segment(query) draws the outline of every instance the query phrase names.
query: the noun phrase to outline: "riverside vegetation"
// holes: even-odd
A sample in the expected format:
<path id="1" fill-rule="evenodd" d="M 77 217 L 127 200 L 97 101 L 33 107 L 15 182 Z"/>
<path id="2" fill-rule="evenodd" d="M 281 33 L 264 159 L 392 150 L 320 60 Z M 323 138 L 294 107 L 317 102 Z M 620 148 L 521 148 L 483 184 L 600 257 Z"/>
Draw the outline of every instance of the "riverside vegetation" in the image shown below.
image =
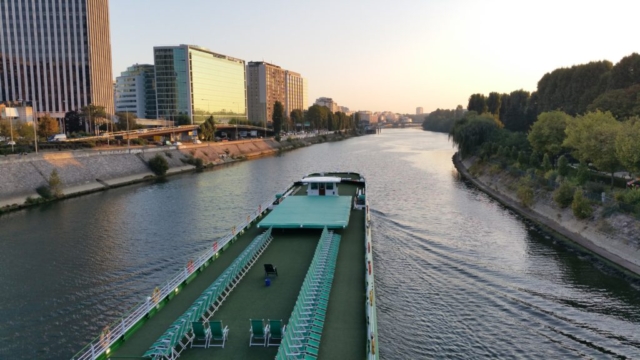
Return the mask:
<path id="1" fill-rule="evenodd" d="M 632 220 L 624 228 L 640 229 L 640 189 L 626 187 L 627 180 L 619 175 L 640 176 L 640 82 L 640 55 L 633 53 L 614 66 L 605 61 L 556 70 L 545 75 L 538 84 L 538 91 L 531 94 L 520 90 L 503 97 L 493 92 L 487 97 L 481 94 L 471 94 L 466 114 L 457 110 L 438 110 L 425 118 L 422 128 L 449 132 L 449 138 L 458 147 L 461 158 L 474 159 L 468 171 L 473 175 L 494 177 L 498 186 L 514 192 L 523 206 L 530 207 L 539 201 L 550 201 L 560 209 L 570 209 L 575 218 L 599 224 L 600 229 L 610 234 L 628 230 L 607 220 L 618 214 Z"/>

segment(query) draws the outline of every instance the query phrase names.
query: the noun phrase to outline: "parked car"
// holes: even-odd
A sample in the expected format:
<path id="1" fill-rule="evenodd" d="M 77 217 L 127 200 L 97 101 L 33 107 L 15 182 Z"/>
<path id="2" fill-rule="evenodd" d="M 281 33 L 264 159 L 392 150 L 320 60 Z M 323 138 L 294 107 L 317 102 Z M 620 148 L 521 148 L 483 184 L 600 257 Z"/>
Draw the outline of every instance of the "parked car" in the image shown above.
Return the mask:
<path id="1" fill-rule="evenodd" d="M 49 142 L 57 142 L 66 141 L 67 139 L 67 138 L 66 134 L 57 134 L 50 136 L 48 139 Z"/>
<path id="2" fill-rule="evenodd" d="M 634 179 L 636 180 L 632 180 L 628 182 L 627 183 L 627 188 L 634 189 L 640 189 L 640 179 Z"/>
<path id="3" fill-rule="evenodd" d="M 8 141 L 7 144 L 10 145 L 16 145 L 16 142 L 14 141 Z"/>
<path id="4" fill-rule="evenodd" d="M 178 141 L 177 141 L 173 143 L 173 145 L 178 146 L 184 145 L 180 142 Z"/>
<path id="5" fill-rule="evenodd" d="M 193 143 L 196 144 L 201 144 L 202 143 L 201 140 L 197 139 L 193 140 Z"/>

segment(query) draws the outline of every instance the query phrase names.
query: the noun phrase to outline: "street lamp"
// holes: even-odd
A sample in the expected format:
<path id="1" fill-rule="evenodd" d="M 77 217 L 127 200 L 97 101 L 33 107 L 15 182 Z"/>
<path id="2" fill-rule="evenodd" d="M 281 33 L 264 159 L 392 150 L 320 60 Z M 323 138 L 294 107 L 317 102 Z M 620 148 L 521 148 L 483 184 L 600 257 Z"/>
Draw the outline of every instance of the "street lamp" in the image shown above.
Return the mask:
<path id="1" fill-rule="evenodd" d="M 238 128 L 238 124 L 239 118 L 236 117 L 236 130 L 235 137 L 237 141 L 239 138 Z M 237 111 L 236 115 L 239 115 L 239 103 L 235 102 L 232 103 L 237 105 L 237 107 L 238 111 Z"/>

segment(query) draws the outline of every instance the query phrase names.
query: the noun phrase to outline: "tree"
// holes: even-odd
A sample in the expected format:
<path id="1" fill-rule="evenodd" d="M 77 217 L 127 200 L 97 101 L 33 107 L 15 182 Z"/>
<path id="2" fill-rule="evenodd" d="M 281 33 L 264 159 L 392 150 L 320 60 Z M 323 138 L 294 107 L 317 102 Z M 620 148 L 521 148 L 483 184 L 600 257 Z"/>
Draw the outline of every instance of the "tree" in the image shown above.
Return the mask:
<path id="1" fill-rule="evenodd" d="M 151 170 L 158 176 L 164 176 L 169 168 L 168 162 L 167 161 L 164 157 L 159 154 L 158 154 L 147 162 Z"/>
<path id="2" fill-rule="evenodd" d="M 501 96 L 499 93 L 495 92 L 491 92 L 488 97 L 486 101 L 488 112 L 495 115 L 499 118 L 500 111 L 501 105 Z"/>
<path id="3" fill-rule="evenodd" d="M 85 125 L 84 118 L 82 114 L 76 111 L 70 111 L 65 114 L 65 120 L 66 130 L 70 133 L 77 133 L 86 131 Z"/>
<path id="4" fill-rule="evenodd" d="M 504 125 L 506 130 L 524 132 L 528 131 L 533 121 L 527 118 L 527 106 L 530 93 L 523 90 L 517 90 L 509 94 L 509 101 L 507 105 L 506 111 L 500 119 Z"/>
<path id="5" fill-rule="evenodd" d="M 546 172 L 551 171 L 553 167 L 551 163 L 549 155 L 546 152 L 543 157 L 543 159 L 542 166 L 545 171 Z"/>
<path id="6" fill-rule="evenodd" d="M 640 174 L 640 120 L 633 119 L 635 120 L 625 122 L 621 124 L 621 130 L 618 134 L 615 140 L 615 147 L 616 155 L 622 165 L 630 172 L 636 174 Z"/>
<path id="7" fill-rule="evenodd" d="M 14 124 L 15 128 L 16 133 L 17 132 L 19 140 L 17 141 L 24 143 L 32 143 L 35 137 L 33 125 L 20 121 L 19 121 Z"/>
<path id="8" fill-rule="evenodd" d="M 479 115 L 474 111 L 466 113 L 463 118 L 456 121 L 449 135 L 449 137 L 458 147 L 462 156 L 464 157 L 470 155 L 480 146 L 491 138 L 498 127 L 493 118 L 485 115 Z"/>
<path id="9" fill-rule="evenodd" d="M 179 126 L 182 125 L 190 125 L 191 123 L 191 119 L 188 115 L 182 114 L 178 115 L 177 115 L 174 120 L 174 124 Z"/>
<path id="10" fill-rule="evenodd" d="M 205 121 L 205 122 L 201 124 L 199 130 L 202 140 L 207 141 L 213 141 L 215 137 L 215 128 L 216 130 L 215 122 L 213 116 L 209 116 Z"/>
<path id="11" fill-rule="evenodd" d="M 280 134 L 284 118 L 284 109 L 283 105 L 280 101 L 276 101 L 274 104 L 273 112 L 272 117 L 274 132 L 278 137 Z"/>
<path id="12" fill-rule="evenodd" d="M 627 88 L 633 85 L 640 84 L 640 56 L 637 52 L 632 54 L 621 59 L 611 70 L 608 89 L 610 90 Z"/>
<path id="13" fill-rule="evenodd" d="M 59 127 L 58 122 L 47 114 L 45 116 L 41 117 L 38 122 L 38 134 L 46 138 L 59 133 Z"/>
<path id="14" fill-rule="evenodd" d="M 486 113 L 488 108 L 487 106 L 487 102 L 486 97 L 482 94 L 472 94 L 469 99 L 467 109 L 469 111 L 474 111 L 480 114 Z"/>
<path id="15" fill-rule="evenodd" d="M 562 145 L 566 137 L 565 131 L 567 121 L 572 117 L 561 111 L 552 111 L 540 114 L 537 121 L 532 126 L 527 136 L 527 138 L 532 148 L 539 153 L 547 153 L 554 157 L 562 151 Z"/>
<path id="16" fill-rule="evenodd" d="M 567 122 L 566 133 L 567 137 L 562 145 L 573 149 L 573 156 L 585 163 L 592 162 L 599 170 L 607 172 L 611 174 L 611 186 L 613 187 L 614 178 L 612 174 L 620 168 L 620 163 L 616 155 L 616 140 L 621 128 L 620 124 L 609 111 L 605 113 L 599 111 L 589 113 L 572 119 Z"/>
<path id="17" fill-rule="evenodd" d="M 90 128 L 91 133 L 91 127 L 93 123 L 94 129 L 99 128 L 95 125 L 107 118 L 105 108 L 102 106 L 98 106 L 91 104 L 81 108 L 80 112 L 82 116 L 88 123 Z"/>
<path id="18" fill-rule="evenodd" d="M 118 123 L 117 130 L 121 131 L 134 130 L 138 128 L 137 122 L 136 121 L 137 117 L 135 113 L 127 112 L 120 112 L 115 114 L 118 118 Z"/>
<path id="19" fill-rule="evenodd" d="M 307 121 L 309 121 L 312 126 L 317 129 L 321 127 L 320 126 L 322 121 L 322 108 L 325 108 L 324 107 L 317 105 L 312 105 L 309 109 L 307 113 Z"/>
<path id="20" fill-rule="evenodd" d="M 0 120 L 0 137 L 7 138 L 5 139 L 10 139 L 12 136 L 12 129 L 13 131 L 13 138 L 16 138 L 17 133 L 16 129 L 11 123 L 12 119 L 8 119 L 10 120 Z"/>
<path id="21" fill-rule="evenodd" d="M 566 177 L 568 175 L 569 171 L 569 166 L 567 158 L 563 155 L 558 158 L 558 171 L 559 175 Z"/>
<path id="22" fill-rule="evenodd" d="M 604 112 L 609 111 L 618 119 L 624 119 L 629 118 L 635 115 L 640 115 L 640 84 L 623 89 L 619 89 L 608 91 L 598 96 L 587 108 L 590 111 L 594 111 L 599 110 Z"/>
<path id="23" fill-rule="evenodd" d="M 290 116 L 294 129 L 298 130 L 297 129 L 298 125 L 299 124 L 303 125 L 304 119 L 304 115 L 302 110 L 300 109 L 295 109 L 291 111 Z"/>

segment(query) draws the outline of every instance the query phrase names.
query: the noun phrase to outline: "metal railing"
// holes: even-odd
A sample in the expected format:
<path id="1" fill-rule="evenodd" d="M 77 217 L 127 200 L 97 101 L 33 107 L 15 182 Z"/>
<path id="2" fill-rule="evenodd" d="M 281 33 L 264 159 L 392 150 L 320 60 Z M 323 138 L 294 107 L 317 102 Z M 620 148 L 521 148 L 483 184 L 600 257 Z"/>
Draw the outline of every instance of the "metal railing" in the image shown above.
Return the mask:
<path id="1" fill-rule="evenodd" d="M 259 206 L 258 210 L 247 217 L 247 219 L 232 228 L 231 232 L 219 240 L 214 241 L 211 247 L 198 256 L 194 261 L 184 268 L 162 286 L 151 296 L 134 307 L 121 318 L 110 325 L 104 328 L 103 332 L 80 351 L 72 357 L 72 360 L 82 360 L 95 359 L 105 352 L 129 330 L 151 311 L 159 302 L 163 300 L 173 292 L 192 274 L 194 269 L 198 269 L 200 267 L 217 253 L 251 223 L 264 213 L 273 202 L 273 199 Z"/>

